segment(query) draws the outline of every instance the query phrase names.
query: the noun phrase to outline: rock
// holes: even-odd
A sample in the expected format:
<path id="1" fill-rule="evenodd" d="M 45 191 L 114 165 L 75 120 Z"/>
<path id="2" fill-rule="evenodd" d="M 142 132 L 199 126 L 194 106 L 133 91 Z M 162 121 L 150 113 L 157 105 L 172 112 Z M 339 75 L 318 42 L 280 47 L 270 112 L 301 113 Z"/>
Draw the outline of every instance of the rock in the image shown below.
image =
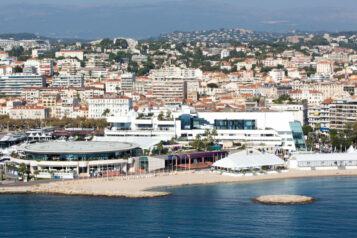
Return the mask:
<path id="1" fill-rule="evenodd" d="M 313 202 L 315 199 L 316 198 L 306 196 L 294 195 L 265 195 L 267 196 L 262 196 L 252 199 L 252 201 L 260 203 L 271 204 L 301 204 Z"/>

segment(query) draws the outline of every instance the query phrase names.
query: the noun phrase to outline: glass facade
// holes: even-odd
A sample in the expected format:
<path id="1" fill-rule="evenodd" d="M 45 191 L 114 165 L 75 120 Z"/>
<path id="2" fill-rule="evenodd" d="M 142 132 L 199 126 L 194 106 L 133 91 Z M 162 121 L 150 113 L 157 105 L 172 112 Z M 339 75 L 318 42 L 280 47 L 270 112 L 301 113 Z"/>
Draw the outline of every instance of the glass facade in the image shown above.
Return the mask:
<path id="1" fill-rule="evenodd" d="M 149 169 L 149 162 L 147 157 L 140 157 L 139 159 L 140 167 L 139 165 L 140 170 L 143 170 L 148 171 Z"/>
<path id="2" fill-rule="evenodd" d="M 135 154 L 137 154 L 135 150 L 131 151 L 119 152 L 101 153 L 81 154 L 44 154 L 26 153 L 26 158 L 31 159 L 29 160 L 50 161 L 80 161 L 101 160 L 107 160 L 114 159 L 127 158 L 131 156 L 135 156 Z"/>
<path id="3" fill-rule="evenodd" d="M 297 152 L 298 151 L 306 151 L 307 149 L 307 148 L 303 132 L 302 127 L 300 122 L 289 122 L 290 127 L 291 129 L 295 144 Z"/>
<path id="4" fill-rule="evenodd" d="M 256 128 L 256 121 L 254 120 L 215 120 L 214 125 L 217 130 L 255 130 Z"/>
<path id="5" fill-rule="evenodd" d="M 130 121 L 129 123 L 115 123 L 113 124 L 115 128 L 116 127 L 117 129 L 124 130 L 130 130 L 131 126 L 131 125 Z"/>
<path id="6" fill-rule="evenodd" d="M 257 129 L 256 126 L 256 120 L 231 120 L 225 119 L 223 120 L 215 120 L 213 126 L 218 130 L 253 130 Z M 203 118 L 201 118 L 193 117 L 187 114 L 188 115 L 183 115 L 178 118 L 181 120 L 181 128 L 182 130 L 203 129 L 207 128 L 208 125 L 211 125 L 208 121 Z"/>
<path id="7" fill-rule="evenodd" d="M 181 120 L 181 129 L 184 130 L 200 129 L 204 129 L 205 126 L 210 125 L 208 121 L 202 118 L 192 117 L 191 115 L 185 114 L 186 115 L 182 115 L 178 118 Z"/>

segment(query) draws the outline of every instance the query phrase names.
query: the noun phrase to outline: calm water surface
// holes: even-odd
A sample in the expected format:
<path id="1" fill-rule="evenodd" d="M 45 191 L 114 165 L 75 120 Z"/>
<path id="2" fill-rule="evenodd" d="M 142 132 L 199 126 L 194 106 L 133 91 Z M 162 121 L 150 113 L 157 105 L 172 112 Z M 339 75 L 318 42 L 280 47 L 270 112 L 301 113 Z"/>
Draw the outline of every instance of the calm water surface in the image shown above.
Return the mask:
<path id="1" fill-rule="evenodd" d="M 175 194 L 171 196 L 151 199 L 135 199 L 92 197 L 78 197 L 47 195 L 0 195 L 0 237 L 175 237 L 357 237 L 357 177 L 330 177 L 328 178 L 300 179 L 236 184 L 226 184 L 184 187 L 169 190 Z M 316 203 L 301 205 L 266 205 L 253 203 L 250 199 L 261 195 L 283 193 L 305 195 L 316 197 Z"/>

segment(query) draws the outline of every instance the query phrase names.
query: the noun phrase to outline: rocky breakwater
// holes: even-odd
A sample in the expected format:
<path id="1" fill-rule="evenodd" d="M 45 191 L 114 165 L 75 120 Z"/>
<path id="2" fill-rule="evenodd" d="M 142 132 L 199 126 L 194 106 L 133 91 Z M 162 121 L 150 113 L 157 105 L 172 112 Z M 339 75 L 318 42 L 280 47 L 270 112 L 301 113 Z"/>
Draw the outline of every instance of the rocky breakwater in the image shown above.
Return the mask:
<path id="1" fill-rule="evenodd" d="M 269 195 L 261 196 L 253 199 L 251 200 L 258 203 L 271 204 L 302 204 L 314 202 L 315 198 L 306 196 L 294 195 L 286 195 L 282 194 L 284 195 Z"/>

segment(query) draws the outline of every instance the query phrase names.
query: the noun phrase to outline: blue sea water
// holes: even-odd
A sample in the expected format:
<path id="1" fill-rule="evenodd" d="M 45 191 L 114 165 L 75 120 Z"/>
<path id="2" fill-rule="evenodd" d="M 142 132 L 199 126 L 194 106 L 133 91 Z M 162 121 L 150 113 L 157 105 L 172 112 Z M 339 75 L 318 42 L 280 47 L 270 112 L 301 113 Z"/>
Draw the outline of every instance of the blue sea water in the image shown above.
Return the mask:
<path id="1" fill-rule="evenodd" d="M 175 237 L 357 237 L 357 177 L 327 177 L 323 178 L 296 179 L 236 184 L 225 184 L 181 187 L 168 190 L 174 193 L 170 196 L 150 199 L 128 199 L 120 198 L 44 195 L 0 195 L 0 237 Z M 300 205 L 265 205 L 252 202 L 252 198 L 262 195 L 287 193 L 312 196 L 316 198 L 315 203 Z"/>

